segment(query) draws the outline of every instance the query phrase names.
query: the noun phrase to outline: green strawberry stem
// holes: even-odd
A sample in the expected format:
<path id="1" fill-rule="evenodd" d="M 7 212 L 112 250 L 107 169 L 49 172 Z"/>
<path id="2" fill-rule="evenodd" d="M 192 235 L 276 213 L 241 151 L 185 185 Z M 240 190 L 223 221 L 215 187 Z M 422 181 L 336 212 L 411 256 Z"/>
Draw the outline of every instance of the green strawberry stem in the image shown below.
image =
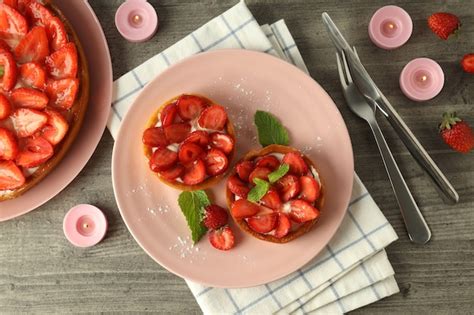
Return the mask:
<path id="1" fill-rule="evenodd" d="M 442 117 L 443 117 L 443 119 L 439 127 L 440 132 L 441 131 L 445 129 L 449 129 L 448 130 L 458 122 L 462 121 L 458 116 L 457 118 L 456 112 L 445 112 Z"/>

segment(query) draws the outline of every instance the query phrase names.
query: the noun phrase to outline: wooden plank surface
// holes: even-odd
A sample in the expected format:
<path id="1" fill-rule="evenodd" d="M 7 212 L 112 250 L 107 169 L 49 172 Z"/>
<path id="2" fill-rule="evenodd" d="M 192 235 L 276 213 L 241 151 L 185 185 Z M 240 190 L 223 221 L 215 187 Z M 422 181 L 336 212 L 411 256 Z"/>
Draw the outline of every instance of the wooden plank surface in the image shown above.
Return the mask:
<path id="1" fill-rule="evenodd" d="M 463 155 L 450 151 L 436 134 L 440 116 L 446 109 L 455 109 L 474 126 L 474 76 L 460 71 L 459 61 L 463 54 L 474 51 L 474 1 L 397 1 L 413 17 L 414 31 L 409 43 L 400 49 L 389 52 L 375 47 L 369 40 L 366 29 L 371 15 L 385 1 L 315 1 L 293 0 L 248 0 L 248 4 L 259 23 L 271 23 L 284 17 L 298 45 L 312 75 L 329 93 L 342 113 L 350 132 L 354 149 L 356 170 L 400 237 L 387 251 L 394 268 L 401 293 L 360 309 L 354 313 L 471 313 L 474 308 L 474 154 Z M 145 254 L 128 232 L 119 214 L 113 195 L 110 164 L 113 141 L 110 134 L 106 131 L 93 157 L 74 182 L 51 201 L 27 215 L 0 224 L 0 312 L 17 312 L 54 313 L 100 311 L 153 311 L 163 313 L 201 313 L 199 308 L 183 280 L 164 270 Z M 460 203 L 454 206 L 443 204 L 435 189 L 384 119 L 379 120 L 388 141 L 433 233 L 432 242 L 422 247 L 409 242 L 378 151 L 367 126 L 346 108 L 338 82 L 333 48 L 321 22 L 321 11 L 328 11 L 351 43 L 357 46 L 361 59 L 376 82 L 457 189 L 460 195 Z M 210 1 L 172 0 L 151 1 L 157 10 L 160 20 L 160 31 L 151 41 L 141 44 L 127 43 L 114 28 L 114 13 L 122 0 L 89 0 L 103 27 L 110 45 L 115 79 L 172 44 L 213 17 L 235 4 L 235 0 Z M 97 246 L 87 250 L 75 249 L 65 239 L 62 232 L 62 220 L 66 210 L 78 203 L 93 203 L 104 210 L 110 222 L 107 238 Z M 411 59 L 422 56 L 436 59 L 445 71 L 446 81 L 443 92 L 434 100 L 422 103 L 414 103 L 403 96 L 398 85 L 398 76 L 404 65 Z M 460 36 L 447 42 L 438 39 L 426 28 L 426 18 L 435 11 L 450 11 L 460 16 L 463 26 Z"/>

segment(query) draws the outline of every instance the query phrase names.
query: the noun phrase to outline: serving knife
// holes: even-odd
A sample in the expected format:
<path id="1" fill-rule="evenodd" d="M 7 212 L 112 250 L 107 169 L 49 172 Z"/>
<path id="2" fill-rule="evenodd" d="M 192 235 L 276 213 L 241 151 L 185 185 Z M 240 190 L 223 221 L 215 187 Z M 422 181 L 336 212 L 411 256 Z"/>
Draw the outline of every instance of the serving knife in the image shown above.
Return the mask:
<path id="1" fill-rule="evenodd" d="M 443 201 L 451 203 L 456 203 L 459 199 L 459 195 L 446 177 L 432 159 L 418 140 L 377 86 L 368 73 L 334 23 L 328 14 L 324 11 L 322 18 L 332 41 L 339 53 L 343 53 L 347 59 L 353 80 L 357 87 L 369 104 L 377 106 L 387 119 L 397 133 L 404 144 L 415 159 L 429 175 L 436 185 L 439 191 L 443 193 Z"/>

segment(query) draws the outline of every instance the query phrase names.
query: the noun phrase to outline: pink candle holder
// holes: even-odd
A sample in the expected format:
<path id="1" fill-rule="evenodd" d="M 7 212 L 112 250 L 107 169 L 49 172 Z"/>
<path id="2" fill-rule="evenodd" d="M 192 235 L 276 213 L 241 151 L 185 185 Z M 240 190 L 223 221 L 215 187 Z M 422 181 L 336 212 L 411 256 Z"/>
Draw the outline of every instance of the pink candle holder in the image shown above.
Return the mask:
<path id="1" fill-rule="evenodd" d="M 63 225 L 64 233 L 69 242 L 78 247 L 88 247 L 98 244 L 103 238 L 107 229 L 107 221 L 105 216 L 100 209 L 91 205 L 81 204 L 70 209 L 64 218 Z"/>
<path id="2" fill-rule="evenodd" d="M 409 62 L 403 69 L 400 75 L 400 86 L 403 93 L 412 100 L 417 101 L 425 101 L 434 98 L 442 90 L 444 83 L 444 74 L 439 64 L 433 60 L 428 58 L 418 58 Z"/>
<path id="3" fill-rule="evenodd" d="M 118 30 L 123 37 L 132 42 L 142 42 L 148 40 L 156 33 L 158 26 L 158 19 L 155 9 L 145 0 L 127 0 L 120 6 L 116 12 L 115 19 L 115 23 Z"/>
<path id="4" fill-rule="evenodd" d="M 369 36 L 374 44 L 381 48 L 389 50 L 397 48 L 406 43 L 412 34 L 413 26 L 412 20 L 407 12 L 398 6 L 388 5 L 390 6 L 385 6 L 377 10 L 371 18 L 368 29 Z"/>

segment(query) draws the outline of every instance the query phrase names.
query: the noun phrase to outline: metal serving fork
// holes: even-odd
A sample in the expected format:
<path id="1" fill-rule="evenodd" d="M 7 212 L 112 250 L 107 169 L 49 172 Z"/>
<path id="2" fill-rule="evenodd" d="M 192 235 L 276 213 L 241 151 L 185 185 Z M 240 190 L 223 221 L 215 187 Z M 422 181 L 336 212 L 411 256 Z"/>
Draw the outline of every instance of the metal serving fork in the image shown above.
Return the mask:
<path id="1" fill-rule="evenodd" d="M 344 54 L 337 53 L 337 65 L 344 96 L 349 107 L 355 114 L 366 121 L 369 125 L 373 133 L 388 175 L 406 227 L 409 236 L 412 242 L 420 244 L 425 244 L 431 239 L 431 233 L 408 187 L 386 142 L 375 117 L 375 107 L 370 106 L 353 82 L 347 62 Z M 354 47 L 353 51 L 357 54 Z"/>

